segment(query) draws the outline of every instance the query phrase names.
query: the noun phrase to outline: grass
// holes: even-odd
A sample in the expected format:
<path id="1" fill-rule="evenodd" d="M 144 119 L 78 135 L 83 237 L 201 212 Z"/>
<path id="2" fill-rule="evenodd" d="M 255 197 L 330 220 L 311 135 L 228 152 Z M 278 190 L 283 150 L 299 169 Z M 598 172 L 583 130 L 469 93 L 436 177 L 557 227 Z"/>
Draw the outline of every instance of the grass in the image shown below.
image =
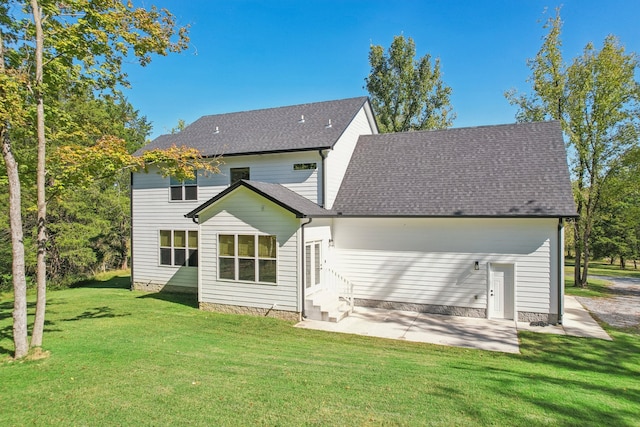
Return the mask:
<path id="1" fill-rule="evenodd" d="M 565 294 L 575 296 L 595 298 L 602 297 L 609 297 L 613 295 L 613 293 L 608 285 L 608 281 L 603 279 L 597 279 L 590 276 L 588 279 L 588 284 L 585 288 L 577 287 L 575 286 L 574 273 L 574 266 L 567 266 L 565 269 Z"/>
<path id="2" fill-rule="evenodd" d="M 614 295 L 608 284 L 607 280 L 599 278 L 598 276 L 621 277 L 625 277 L 640 278 L 640 271 L 632 269 L 622 269 L 618 266 L 603 262 L 589 262 L 589 274 L 587 286 L 584 288 L 576 287 L 574 279 L 574 264 L 573 260 L 567 260 L 565 268 L 565 293 L 568 295 L 586 297 L 609 297 Z"/>
<path id="3" fill-rule="evenodd" d="M 632 260 L 626 263 L 626 268 L 622 269 L 618 264 L 610 264 L 609 262 L 599 261 L 591 261 L 589 264 L 589 275 L 598 276 L 627 277 L 640 278 L 640 269 L 634 269 Z M 573 259 L 566 259 L 566 265 L 572 268 L 575 264 Z"/>
<path id="4" fill-rule="evenodd" d="M 293 328 L 291 323 L 273 319 L 197 311 L 193 297 L 168 294 L 149 294 L 129 291 L 127 277 L 116 277 L 75 288 L 50 292 L 45 347 L 52 355 L 39 361 L 11 362 L 11 300 L 0 300 L 0 407 L 1 425 L 444 425 L 638 425 L 640 414 L 640 335 L 610 329 L 614 342 L 521 332 L 521 355 L 508 354 L 329 333 Z"/>

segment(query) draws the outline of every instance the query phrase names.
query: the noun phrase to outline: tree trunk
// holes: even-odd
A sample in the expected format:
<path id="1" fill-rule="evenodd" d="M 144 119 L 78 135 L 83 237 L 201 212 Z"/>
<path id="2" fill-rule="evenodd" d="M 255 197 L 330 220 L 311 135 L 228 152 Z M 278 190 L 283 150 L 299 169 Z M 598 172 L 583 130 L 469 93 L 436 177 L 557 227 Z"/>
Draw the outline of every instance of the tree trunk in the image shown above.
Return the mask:
<path id="1" fill-rule="evenodd" d="M 47 243 L 46 222 L 46 197 L 45 193 L 46 177 L 46 150 L 45 127 L 43 83 L 43 48 L 44 38 L 42 26 L 42 10 L 37 0 L 31 0 L 31 5 L 36 33 L 36 49 L 35 53 L 36 63 L 36 70 L 35 91 L 37 118 L 37 176 L 36 180 L 37 194 L 37 262 L 36 266 L 37 280 L 37 295 L 36 308 L 31 347 L 41 347 L 43 338 L 46 303 L 46 247 Z"/>
<path id="2" fill-rule="evenodd" d="M 128 236 L 122 238 L 121 241 L 121 248 L 123 248 L 121 267 L 121 270 L 127 270 L 129 267 L 129 263 L 130 243 L 129 236 L 127 235 Z"/>
<path id="3" fill-rule="evenodd" d="M 13 326 L 13 337 L 15 350 L 14 358 L 19 359 L 27 355 L 29 348 L 27 321 L 27 290 L 25 268 L 25 256 L 23 236 L 23 227 L 21 209 L 21 185 L 19 177 L 19 169 L 11 148 L 11 140 L 8 132 L 9 124 L 5 122 L 0 124 L 0 138 L 2 145 L 2 153 L 6 168 L 8 181 L 10 230 L 12 250 L 12 278 L 14 293 Z M 0 31 L 0 72 L 5 72 L 4 53 L 4 40 Z"/>
<path id="4" fill-rule="evenodd" d="M 573 222 L 574 230 L 574 249 L 575 253 L 574 272 L 574 286 L 579 286 L 581 275 L 582 251 L 581 245 L 580 234 L 579 219 L 577 219 Z"/>
<path id="5" fill-rule="evenodd" d="M 3 124 L 0 133 L 2 141 L 2 153 L 6 167 L 9 186 L 9 198 L 10 228 L 12 247 L 12 275 L 14 294 L 13 327 L 13 336 L 15 349 L 14 358 L 19 359 L 27 355 L 29 346 L 27 323 L 27 291 L 25 269 L 25 257 L 23 237 L 23 228 L 21 212 L 21 186 L 18 171 L 18 165 L 11 150 L 11 145 L 6 124 Z"/>
<path id="6" fill-rule="evenodd" d="M 584 245 L 583 262 L 582 271 L 582 275 L 580 278 L 579 286 L 584 289 L 587 285 L 588 273 L 588 265 L 590 258 L 589 249 L 587 245 L 587 244 Z M 585 236 L 585 239 L 589 237 Z"/>
<path id="7" fill-rule="evenodd" d="M 589 208 L 590 205 L 587 205 L 587 210 L 582 237 L 583 259 L 582 274 L 580 278 L 579 286 L 582 288 L 586 287 L 588 283 L 588 264 L 590 260 L 590 248 L 589 243 L 592 227 L 592 221 L 593 215 L 590 213 L 594 210 Z"/>

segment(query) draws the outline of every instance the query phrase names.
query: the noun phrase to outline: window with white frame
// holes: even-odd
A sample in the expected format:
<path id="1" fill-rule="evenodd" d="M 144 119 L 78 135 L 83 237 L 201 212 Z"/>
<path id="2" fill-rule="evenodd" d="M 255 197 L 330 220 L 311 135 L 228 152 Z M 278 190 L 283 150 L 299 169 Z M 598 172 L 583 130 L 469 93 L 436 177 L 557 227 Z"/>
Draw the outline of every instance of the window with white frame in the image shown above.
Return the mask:
<path id="1" fill-rule="evenodd" d="M 270 235 L 219 234 L 218 239 L 218 275 L 220 279 L 264 283 L 277 283 L 277 241 L 276 236 Z"/>
<path id="2" fill-rule="evenodd" d="M 198 267 L 198 231 L 174 230 L 160 230 L 159 251 L 160 265 L 171 266 L 177 266 Z"/>
<path id="3" fill-rule="evenodd" d="M 181 181 L 176 179 L 172 177 L 170 179 L 170 200 L 175 201 L 182 201 L 197 200 L 198 189 L 197 182 L 197 172 L 193 179 Z"/>
<path id="4" fill-rule="evenodd" d="M 306 289 L 320 284 L 321 280 L 321 242 L 309 242 L 305 244 L 305 279 Z"/>

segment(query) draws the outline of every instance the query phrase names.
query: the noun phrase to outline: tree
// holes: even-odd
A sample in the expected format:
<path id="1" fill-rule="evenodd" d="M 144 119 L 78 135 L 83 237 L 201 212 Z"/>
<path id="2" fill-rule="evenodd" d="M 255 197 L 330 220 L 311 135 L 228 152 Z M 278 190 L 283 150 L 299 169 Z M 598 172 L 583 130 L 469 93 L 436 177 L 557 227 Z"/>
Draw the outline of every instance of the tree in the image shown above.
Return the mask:
<path id="1" fill-rule="evenodd" d="M 376 116 L 380 133 L 399 132 L 414 130 L 439 129 L 450 127 L 455 118 L 450 102 L 451 88 L 443 84 L 439 58 L 432 64 L 431 57 L 427 54 L 418 60 L 414 59 L 416 53 L 414 40 L 401 35 L 395 37 L 386 55 L 382 46 L 371 45 L 369 53 L 370 73 L 365 80 L 367 89 L 370 95 L 372 107 Z"/>
<path id="2" fill-rule="evenodd" d="M 640 147 L 636 147 L 623 156 L 619 167 L 611 173 L 601 192 L 600 208 L 594 222 L 591 245 L 592 244 L 594 257 L 610 257 L 612 263 L 615 258 L 619 258 L 621 268 L 626 268 L 626 260 L 633 260 L 635 269 L 637 266 L 637 261 L 640 257 Z"/>
<path id="3" fill-rule="evenodd" d="M 12 279 L 14 291 L 13 332 L 15 351 L 15 358 L 21 358 L 27 354 L 29 346 L 27 324 L 27 293 L 24 253 L 24 240 L 21 208 L 22 200 L 19 172 L 19 166 L 16 160 L 10 137 L 11 126 L 23 124 L 25 113 L 23 103 L 25 75 L 23 71 L 12 69 L 6 66 L 5 55 L 5 41 L 8 35 L 12 43 L 15 37 L 8 25 L 6 5 L 0 7 L 0 22 L 6 25 L 0 33 L 0 133 L 3 158 L 6 168 L 9 199 L 9 211 L 12 254 Z"/>
<path id="4" fill-rule="evenodd" d="M 568 66 L 562 58 L 560 37 L 562 25 L 559 9 L 554 18 L 550 18 L 545 25 L 549 30 L 536 57 L 527 62 L 533 74 L 529 79 L 533 86 L 531 95 L 520 95 L 512 90 L 505 94 L 512 105 L 520 107 L 516 118 L 521 121 L 560 120 L 570 149 L 573 178 L 575 182 L 574 193 L 579 219 L 573 222 L 576 260 L 575 277 L 576 286 L 584 287 L 587 283 L 591 235 L 594 223 L 600 204 L 603 189 L 609 177 L 620 165 L 621 158 L 637 143 L 640 132 L 640 87 L 634 75 L 639 66 L 635 54 L 627 54 L 615 36 L 606 37 L 601 49 L 597 50 L 591 42 L 587 44 L 582 54 Z"/>
<path id="5" fill-rule="evenodd" d="M 129 172 L 118 172 L 112 177 L 90 183 L 87 188 L 71 188 L 63 192 L 55 191 L 52 186 L 56 180 L 57 146 L 61 140 L 81 146 L 93 145 L 102 135 L 112 135 L 124 139 L 129 153 L 133 152 L 143 145 L 150 130 L 147 119 L 139 114 L 122 96 L 109 96 L 96 94 L 87 90 L 64 91 L 56 95 L 49 103 L 49 110 L 55 110 L 57 121 L 48 124 L 48 155 L 49 183 L 47 193 L 48 240 L 47 245 L 47 282 L 51 285 L 61 285 L 96 274 L 101 271 L 128 267 L 129 253 Z M 28 164 L 34 164 L 29 157 L 34 150 L 28 150 L 30 144 L 35 148 L 35 143 L 29 140 L 26 149 L 17 151 L 17 160 L 23 164 L 21 175 L 25 242 L 27 248 L 35 247 L 36 216 L 31 206 L 36 204 L 35 174 L 27 173 L 32 169 Z M 5 291 L 10 289 L 12 264 L 9 218 L 8 212 L 2 208 L 0 215 L 0 239 L 0 287 Z M 4 163 L 0 161 L 0 206 L 8 207 L 8 191 Z M 35 273 L 36 258 L 29 251 L 25 260 L 27 279 Z M 14 139 L 19 140 L 20 136 L 14 131 Z"/>
<path id="6" fill-rule="evenodd" d="M 57 154 L 60 147 L 54 146 L 50 153 L 49 177 L 54 180 L 49 187 L 48 198 L 48 214 L 47 278 L 49 283 L 64 284 L 110 269 L 128 268 L 129 251 L 129 173 L 115 170 L 115 174 L 69 190 L 53 191 L 52 185 L 57 188 L 60 161 Z M 92 145 L 103 135 L 113 135 L 126 141 L 126 150 L 130 154 L 142 146 L 150 130 L 148 122 L 123 97 L 96 95 L 88 91 L 80 91 L 69 94 L 60 94 L 57 109 L 60 115 L 70 118 L 51 125 L 51 134 L 64 135 L 66 141 L 79 147 Z M 66 126 L 76 122 L 81 123 L 84 130 L 80 133 L 75 126 Z"/>
<path id="7" fill-rule="evenodd" d="M 119 168 L 147 168 L 149 161 L 162 163 L 165 172 L 180 176 L 193 175 L 193 165 L 215 171 L 216 163 L 204 162 L 197 151 L 176 147 L 166 152 L 150 152 L 139 158 L 132 157 L 126 149 L 126 142 L 119 138 L 107 137 L 99 139 L 94 146 L 84 147 L 86 157 L 59 167 L 62 179 L 57 179 L 49 173 L 53 166 L 47 161 L 46 146 L 53 138 L 60 137 L 57 143 L 64 142 L 64 136 L 52 134 L 50 125 L 59 119 L 54 100 L 67 86 L 78 90 L 87 89 L 93 92 L 110 91 L 116 94 L 118 86 L 127 86 L 126 74 L 122 70 L 122 61 L 134 58 L 143 66 L 149 64 L 151 55 L 182 51 L 187 45 L 187 28 L 178 28 L 172 15 L 166 10 L 135 8 L 131 2 L 90 0 L 69 0 L 62 2 L 51 0 L 14 0 L 0 5 L 0 51 L 2 59 L 2 88 L 0 92 L 2 107 L 0 130 L 3 143 L 3 153 L 10 190 L 9 200 L 13 254 L 12 268 L 15 298 L 14 327 L 15 358 L 23 357 L 28 347 L 26 327 L 26 280 L 24 276 L 24 251 L 22 235 L 19 167 L 13 155 L 11 136 L 22 135 L 25 147 L 29 141 L 37 140 L 37 228 L 37 277 L 38 287 L 36 311 L 31 347 L 41 347 L 45 311 L 47 230 L 46 214 L 47 192 L 64 190 L 64 178 L 77 179 L 76 184 L 88 176 L 87 170 L 102 176 Z M 20 109 L 37 124 L 35 133 L 21 120 Z M 10 14 L 12 8 L 29 12 L 32 20 L 20 13 L 16 17 Z M 68 161 L 75 146 L 69 144 L 65 152 Z M 75 122 L 76 127 L 82 131 L 82 123 Z M 96 163 L 103 167 L 96 171 Z"/>

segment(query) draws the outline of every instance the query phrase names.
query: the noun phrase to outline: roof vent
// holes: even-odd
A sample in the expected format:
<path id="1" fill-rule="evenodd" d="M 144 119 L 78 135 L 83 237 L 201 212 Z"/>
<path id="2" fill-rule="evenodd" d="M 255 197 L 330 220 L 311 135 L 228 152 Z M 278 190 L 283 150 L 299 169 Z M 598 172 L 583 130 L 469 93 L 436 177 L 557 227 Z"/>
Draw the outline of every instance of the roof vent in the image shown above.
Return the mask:
<path id="1" fill-rule="evenodd" d="M 215 128 L 214 134 L 219 134 L 219 128 L 217 125 Z"/>
<path id="2" fill-rule="evenodd" d="M 304 115 L 301 115 L 301 117 L 299 121 L 297 122 L 300 123 L 305 123 L 305 120 Z"/>
<path id="3" fill-rule="evenodd" d="M 332 123 L 330 118 L 327 125 L 325 125 L 325 128 L 332 128 Z"/>

